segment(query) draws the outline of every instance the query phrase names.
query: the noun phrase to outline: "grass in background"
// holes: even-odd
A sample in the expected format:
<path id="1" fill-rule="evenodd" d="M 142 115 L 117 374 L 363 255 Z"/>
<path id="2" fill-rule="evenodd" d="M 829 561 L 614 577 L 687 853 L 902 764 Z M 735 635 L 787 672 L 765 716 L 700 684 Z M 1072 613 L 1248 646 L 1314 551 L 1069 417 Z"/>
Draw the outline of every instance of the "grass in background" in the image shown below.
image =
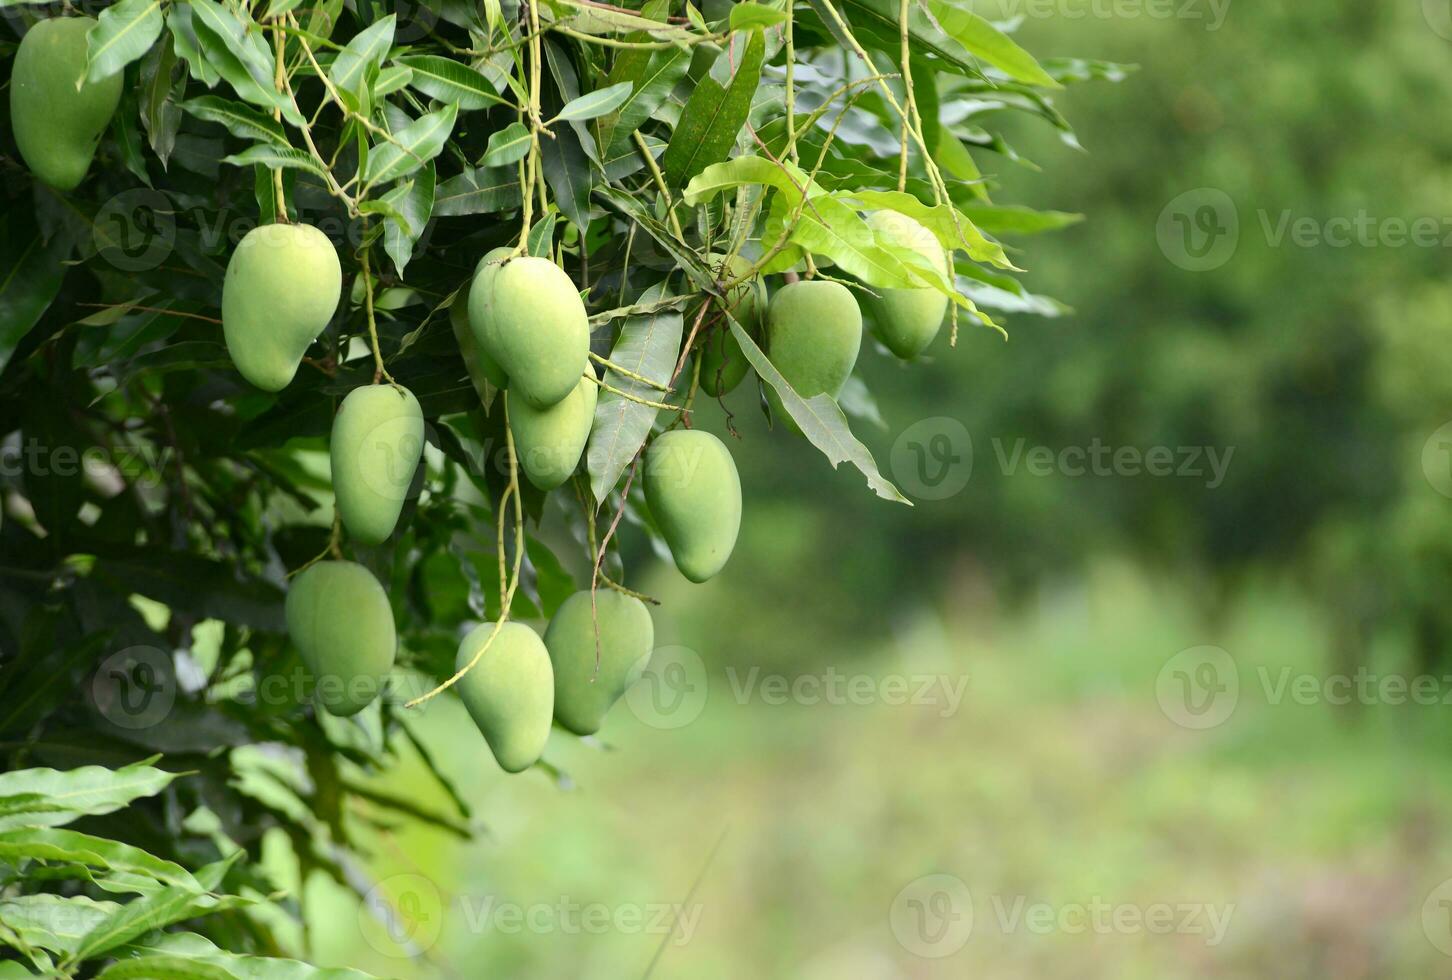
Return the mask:
<path id="1" fill-rule="evenodd" d="M 962 705 L 775 705 L 736 698 L 750 664 L 709 670 L 709 700 L 698 718 L 675 731 L 649 728 L 622 703 L 604 730 L 609 748 L 557 736 L 546 758 L 569 774 L 575 788 L 562 792 L 539 772 L 512 779 L 500 773 L 462 711 L 440 705 L 427 716 L 428 739 L 489 828 L 483 840 L 464 845 L 439 832 L 363 833 L 375 851 L 370 873 L 413 916 L 398 934 L 428 947 L 425 959 L 390 958 L 391 943 L 347 895 L 319 879 L 306 893 L 320 960 L 406 977 L 524 976 L 564 978 L 642 976 L 659 951 L 659 977 L 1069 977 L 1258 976 L 1338 978 L 1432 974 L 1444 960 L 1422 929 L 1423 900 L 1452 870 L 1452 857 L 1437 833 L 1452 809 L 1445 783 L 1444 707 L 1268 703 L 1283 669 L 1325 678 L 1327 637 L 1310 604 L 1277 587 L 1249 589 L 1216 630 L 1202 624 L 1186 591 L 1113 566 L 1000 622 L 983 610 L 911 621 L 870 659 L 837 663 L 836 671 L 871 676 L 968 675 Z M 1170 655 L 1204 643 L 1221 646 L 1237 660 L 1242 691 L 1231 719 L 1207 732 L 1171 723 L 1156 701 L 1156 678 Z M 965 946 L 943 960 L 917 957 L 896 940 L 888 918 L 896 895 L 917 877 L 938 871 L 956 875 L 972 893 L 973 927 Z M 1013 909 L 1098 902 L 1146 909 L 1155 903 L 1200 907 L 1197 923 L 1208 931 L 1205 906 L 1229 917 L 1221 943 L 1199 933 L 1034 931 Z M 688 941 L 651 931 L 656 906 L 683 903 L 702 870 Z M 443 808 L 438 792 L 416 765 L 404 765 L 386 779 L 386 788 Z M 594 902 L 611 921 L 572 919 Z M 1386 650 L 1376 670 L 1397 672 L 1395 650 Z M 705 663 L 720 664 L 710 641 L 697 640 Z"/>

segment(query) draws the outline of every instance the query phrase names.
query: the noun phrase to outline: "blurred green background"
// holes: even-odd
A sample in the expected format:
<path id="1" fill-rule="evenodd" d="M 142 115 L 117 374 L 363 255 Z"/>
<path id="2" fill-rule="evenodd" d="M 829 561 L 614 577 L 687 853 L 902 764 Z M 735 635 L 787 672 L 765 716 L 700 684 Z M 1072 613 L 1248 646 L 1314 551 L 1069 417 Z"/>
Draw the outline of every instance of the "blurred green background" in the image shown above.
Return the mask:
<path id="1" fill-rule="evenodd" d="M 742 390 L 733 404 L 748 508 L 736 557 L 709 590 L 689 587 L 664 566 L 642 586 L 662 599 L 656 634 L 669 651 L 594 742 L 556 739 L 546 757 L 563 775 L 503 776 L 456 705 L 430 709 L 429 737 L 489 828 L 473 845 L 425 828 L 372 835 L 369 867 L 386 924 L 328 882 L 308 882 L 305 894 L 318 959 L 406 977 L 1302 977 L 1445 976 L 1452 948 L 1448 780 L 1452 546 L 1452 365 L 1452 114 L 1452 14 L 1445 3 L 997 0 L 974 8 L 996 19 L 1021 17 L 1020 38 L 1040 57 L 1076 53 L 1140 66 L 1126 82 L 1076 87 L 1060 101 L 1086 151 L 1027 121 L 1011 132 L 1020 160 L 976 155 L 1006 186 L 999 198 L 1088 215 L 1066 232 L 1015 241 L 1031 287 L 1073 308 L 1059 317 L 1009 316 L 1010 342 L 972 328 L 911 371 L 868 349 L 860 367 L 884 424 L 853 423 L 891 477 L 920 498 L 913 509 L 891 506 L 763 424 Z M 426 802 L 439 790 L 407 765 L 385 782 Z M 1107 447 L 1107 473 L 1076 475 L 1074 450 Z M 1150 475 L 1112 453 L 1173 459 L 1174 474 Z"/>

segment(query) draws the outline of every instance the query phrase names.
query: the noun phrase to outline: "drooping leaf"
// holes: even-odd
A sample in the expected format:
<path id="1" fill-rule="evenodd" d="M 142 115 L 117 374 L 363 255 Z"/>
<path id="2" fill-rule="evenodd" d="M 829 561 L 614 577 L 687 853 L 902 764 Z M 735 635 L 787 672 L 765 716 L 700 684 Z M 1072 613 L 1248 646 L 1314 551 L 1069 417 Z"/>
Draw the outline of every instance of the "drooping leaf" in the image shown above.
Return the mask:
<path id="1" fill-rule="evenodd" d="M 162 0 L 121 0 L 100 12 L 97 23 L 87 32 L 87 79 L 93 82 L 119 72 L 128 64 L 146 54 L 159 36 L 163 27 Z"/>
<path id="2" fill-rule="evenodd" d="M 632 82 L 622 82 L 604 88 L 582 94 L 565 104 L 553 121 L 584 121 L 604 116 L 620 107 L 631 96 Z"/>
<path id="3" fill-rule="evenodd" d="M 484 75 L 465 65 L 451 59 L 434 55 L 409 55 L 397 59 L 397 64 L 407 67 L 412 72 L 408 85 L 439 101 L 456 104 L 463 111 L 480 109 L 507 103 L 497 93 Z"/>
<path id="4" fill-rule="evenodd" d="M 793 390 L 790 385 L 760 349 L 747 331 L 728 315 L 728 325 L 748 360 L 761 378 L 775 390 L 783 407 L 809 441 L 825 455 L 834 469 L 842 462 L 850 463 L 866 477 L 869 487 L 882 499 L 913 506 L 889 480 L 881 475 L 869 451 L 851 432 L 846 418 L 838 404 L 828 394 L 818 394 L 805 400 Z"/>
<path id="5" fill-rule="evenodd" d="M 662 160 L 662 168 L 668 182 L 673 186 L 683 185 L 707 167 L 726 158 L 748 116 L 760 78 L 765 45 L 762 31 L 752 31 L 740 62 L 729 84 L 725 86 L 708 76 L 701 79 L 682 112 L 680 121 L 672 135 Z"/>
<path id="6" fill-rule="evenodd" d="M 176 774 L 157 769 L 145 761 L 113 770 L 98 766 L 88 766 L 66 771 L 37 768 L 0 773 L 0 830 L 29 826 L 56 826 L 71 822 L 81 816 L 111 813 L 138 798 L 152 796 L 160 792 L 176 778 Z M 4 806 L 7 798 L 23 798 L 22 806 L 14 809 Z"/>
<path id="7" fill-rule="evenodd" d="M 484 156 L 480 162 L 484 167 L 500 167 L 515 163 L 525 157 L 530 149 L 532 137 L 530 131 L 523 123 L 516 121 L 505 128 L 497 131 L 490 136 Z"/>
<path id="8" fill-rule="evenodd" d="M 518 207 L 521 202 L 521 190 L 517 171 L 512 167 L 493 168 L 483 167 L 461 173 L 442 182 L 437 189 L 433 214 L 442 217 L 501 212 Z"/>
<path id="9" fill-rule="evenodd" d="M 370 185 L 385 182 L 409 175 L 439 154 L 452 131 L 458 111 L 458 105 L 450 104 L 441 109 L 425 114 L 393 135 L 393 140 L 374 147 L 369 154 L 364 183 Z"/>
<path id="10" fill-rule="evenodd" d="M 587 450 L 587 470 L 590 476 L 591 490 L 596 501 L 604 501 L 647 438 L 660 410 L 602 389 L 597 402 L 594 422 Z M 609 358 L 613 363 L 661 385 L 668 384 L 681 346 L 684 317 L 679 310 L 669 309 L 627 319 Z M 637 397 L 659 402 L 666 401 L 662 392 L 647 384 L 607 369 L 604 380 L 613 387 Z M 662 299 L 666 294 L 666 282 L 646 289 L 638 302 L 646 304 Z"/>
<path id="11" fill-rule="evenodd" d="M 306 151 L 273 143 L 255 145 L 239 153 L 223 157 L 222 162 L 240 166 L 248 166 L 259 165 L 273 169 L 286 168 L 305 170 L 322 178 L 326 170 Z"/>
<path id="12" fill-rule="evenodd" d="M 286 147 L 291 146 L 282 126 L 269 115 L 242 103 L 211 95 L 202 95 L 183 102 L 181 108 L 194 117 L 223 125 L 232 134 L 245 139 L 263 141 Z"/>

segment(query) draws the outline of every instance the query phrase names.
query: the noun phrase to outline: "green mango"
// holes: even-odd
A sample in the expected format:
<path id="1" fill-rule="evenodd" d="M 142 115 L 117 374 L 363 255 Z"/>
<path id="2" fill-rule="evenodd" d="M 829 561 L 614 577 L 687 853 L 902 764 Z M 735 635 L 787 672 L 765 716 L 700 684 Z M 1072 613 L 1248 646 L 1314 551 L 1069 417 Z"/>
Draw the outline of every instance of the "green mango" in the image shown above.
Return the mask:
<path id="1" fill-rule="evenodd" d="M 459 681 L 455 688 L 502 769 L 514 774 L 532 767 L 541 757 L 553 724 L 554 676 L 549 654 L 539 636 L 526 625 L 506 621 L 480 659 Z M 495 623 L 483 623 L 465 636 L 458 649 L 455 670 L 464 669 L 494 633 Z"/>
<path id="2" fill-rule="evenodd" d="M 691 581 L 699 584 L 718 574 L 731 555 L 740 527 L 742 504 L 739 476 L 729 449 L 714 435 L 704 431 L 679 429 L 662 434 L 653 440 L 645 458 L 644 491 L 647 504 L 664 536 L 680 572 Z"/>
<path id="3" fill-rule="evenodd" d="M 15 142 L 27 166 L 36 177 L 56 190 L 67 191 L 76 188 L 85 177 L 101 137 L 114 114 L 123 91 L 123 73 L 119 71 L 94 82 L 81 82 L 87 71 L 87 32 L 98 22 L 92 17 L 52 18 L 38 22 L 22 38 L 15 57 L 10 82 L 11 118 Z"/>
<path id="4" fill-rule="evenodd" d="M 554 669 L 555 685 L 554 716 L 564 728 L 580 736 L 597 733 L 607 712 L 645 670 L 654 644 L 653 625 L 649 612 L 640 600 L 604 587 L 595 593 L 599 628 L 599 669 L 596 673 L 596 637 L 590 590 L 578 591 L 562 603 L 543 636 Z"/>
<path id="5" fill-rule="evenodd" d="M 598 394 L 597 385 L 583 376 L 574 389 L 565 399 L 548 408 L 537 409 L 524 399 L 511 399 L 508 405 L 509 426 L 514 438 L 516 453 L 529 481 L 540 490 L 552 490 L 567 481 L 577 466 L 591 431 Z"/>
<path id="6" fill-rule="evenodd" d="M 701 368 L 699 382 L 702 390 L 711 397 L 720 397 L 730 392 L 743 380 L 749 369 L 749 364 L 728 324 L 723 318 L 705 334 L 701 346 Z M 733 288 L 726 297 L 728 309 L 735 320 L 754 337 L 758 336 L 764 302 L 760 279 L 751 279 Z M 714 254 L 707 258 L 720 280 L 729 282 L 749 272 L 754 264 L 738 254 L 726 262 L 726 256 Z"/>
<path id="7" fill-rule="evenodd" d="M 330 443 L 332 477 L 339 516 L 352 537 L 372 546 L 381 543 L 393 532 L 421 458 L 424 442 L 424 420 L 420 404 L 412 393 L 399 385 L 379 384 L 356 387 L 347 395 L 334 418 Z"/>
<path id="8" fill-rule="evenodd" d="M 480 349 L 468 320 L 468 297 L 471 285 L 467 284 L 458 291 L 449 311 L 450 323 L 462 358 L 471 381 L 482 402 L 491 398 L 489 393 L 490 387 L 501 391 L 507 387 L 507 378 L 492 359 Z"/>
<path id="9" fill-rule="evenodd" d="M 861 345 L 862 321 L 860 309 L 851 292 L 839 283 L 826 280 L 805 280 L 786 285 L 776 292 L 769 305 L 767 331 L 769 360 L 803 399 L 824 393 L 835 399 L 854 368 Z M 768 393 L 776 415 L 788 425 L 795 428 L 773 390 Z"/>
<path id="10" fill-rule="evenodd" d="M 476 364 L 470 368 L 472 378 L 477 371 L 481 371 L 490 384 L 500 391 L 508 389 L 508 376 L 489 351 L 483 336 L 482 324 L 477 322 L 471 314 L 470 298 L 473 294 L 475 283 L 488 279 L 499 267 L 500 263 L 512 253 L 509 247 L 498 247 L 485 254 L 476 265 L 473 277 L 461 290 L 451 311 L 451 318 L 455 317 L 454 310 L 459 310 L 458 318 L 453 320 L 456 337 L 467 361 Z M 474 352 L 469 354 L 466 345 Z"/>
<path id="11" fill-rule="evenodd" d="M 511 390 L 541 409 L 558 403 L 575 389 L 588 364 L 590 334 L 587 313 L 573 282 L 565 272 L 546 258 L 519 257 L 496 263 L 488 255 L 476 273 L 470 292 L 469 317 L 481 346 L 510 378 Z"/>
<path id="12" fill-rule="evenodd" d="M 393 666 L 397 642 L 393 615 L 387 594 L 369 570 L 349 561 L 325 561 L 312 565 L 295 578 L 286 598 L 285 613 L 289 633 L 316 682 L 314 699 L 333 715 L 349 716 L 363 709 L 379 695 Z"/>
<path id="13" fill-rule="evenodd" d="M 308 347 L 329 324 L 341 296 L 341 269 L 335 248 L 321 230 L 305 224 L 266 224 L 253 229 L 242 239 L 229 260 L 223 286 L 222 318 L 226 346 L 237 368 L 248 381 L 266 391 L 278 391 L 289 385 Z"/>
<path id="14" fill-rule="evenodd" d="M 868 297 L 874 316 L 874 334 L 898 357 L 907 361 L 919 355 L 938 334 L 950 299 L 939 290 L 926 287 L 911 289 L 880 289 L 878 297 Z M 946 275 L 951 273 L 947 254 L 934 234 L 912 218 L 894 211 L 886 210 L 871 213 L 866 221 L 879 238 L 913 250 Z"/>

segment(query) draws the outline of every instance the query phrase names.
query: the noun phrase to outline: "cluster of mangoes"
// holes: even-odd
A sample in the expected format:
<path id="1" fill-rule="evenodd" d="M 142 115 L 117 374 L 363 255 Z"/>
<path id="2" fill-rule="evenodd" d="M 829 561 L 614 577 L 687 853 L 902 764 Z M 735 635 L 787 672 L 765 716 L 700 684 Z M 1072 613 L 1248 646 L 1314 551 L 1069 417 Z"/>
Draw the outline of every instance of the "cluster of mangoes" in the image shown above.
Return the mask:
<path id="1" fill-rule="evenodd" d="M 532 485 L 548 492 L 575 474 L 595 420 L 598 382 L 590 363 L 590 324 L 580 294 L 567 274 L 551 261 L 502 247 L 483 256 L 449 313 L 469 375 L 483 395 L 489 386 L 502 392 L 518 465 Z M 653 647 L 653 621 L 641 600 L 618 590 L 580 591 L 562 603 L 542 637 L 518 622 L 483 623 L 463 638 L 455 667 L 474 665 L 457 684 L 463 700 L 503 769 L 517 773 L 539 760 L 553 721 L 580 735 L 595 733 L 612 705 L 644 671 Z M 222 316 L 225 344 L 240 374 L 262 390 L 279 392 L 292 381 L 309 348 L 332 321 L 342 295 L 342 270 L 332 241 L 310 224 L 277 223 L 254 228 L 229 259 L 223 286 Z M 22 39 L 11 76 L 11 110 L 17 147 L 36 178 L 61 191 L 82 182 L 121 96 L 121 74 L 87 82 L 87 34 L 95 19 L 74 17 L 40 21 Z M 311 563 L 294 579 L 285 604 L 289 633 L 318 682 L 314 699 L 334 715 L 354 715 L 379 695 L 394 664 L 397 640 L 391 605 L 383 586 L 361 565 L 343 559 Z M 765 334 L 768 358 L 799 395 L 838 397 L 858 358 L 864 319 L 851 291 L 829 278 L 788 282 L 769 300 L 746 258 L 711 256 L 730 314 L 753 335 Z M 422 458 L 425 419 L 417 398 L 400 384 L 375 382 L 349 391 L 334 417 L 329 447 L 338 518 L 354 541 L 377 545 L 393 534 Z M 681 428 L 656 435 L 645 452 L 643 485 L 646 502 L 683 576 L 702 583 L 725 567 L 739 532 L 742 501 L 737 467 L 722 440 L 699 429 Z M 897 356 L 910 360 L 939 332 L 948 301 L 933 288 L 883 290 L 872 298 L 879 339 Z M 726 395 L 744 380 L 749 364 L 729 328 L 718 318 L 699 342 L 699 385 L 711 397 Z M 901 213 L 877 212 L 868 218 L 879 237 L 915 250 L 950 273 L 948 257 L 932 233 Z M 778 417 L 791 421 L 773 392 Z"/>

